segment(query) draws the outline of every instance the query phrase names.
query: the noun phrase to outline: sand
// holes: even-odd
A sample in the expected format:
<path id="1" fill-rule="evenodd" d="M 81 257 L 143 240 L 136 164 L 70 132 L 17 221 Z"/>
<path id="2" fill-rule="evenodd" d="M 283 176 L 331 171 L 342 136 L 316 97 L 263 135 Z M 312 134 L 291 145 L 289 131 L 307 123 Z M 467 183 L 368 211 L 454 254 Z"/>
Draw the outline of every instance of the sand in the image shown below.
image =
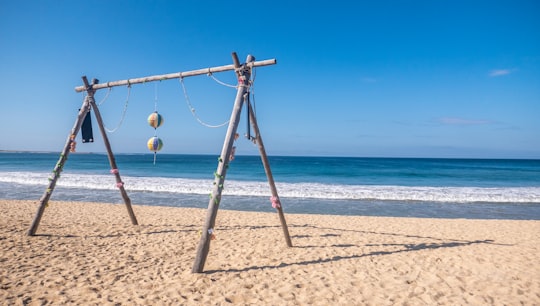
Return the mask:
<path id="1" fill-rule="evenodd" d="M 191 271 L 206 210 L 133 205 L 140 226 L 131 225 L 125 206 L 116 204 L 61 202 L 52 201 L 46 210 L 36 236 L 30 238 L 26 233 L 37 209 L 37 201 L 0 200 L 0 304 L 8 305 L 298 305 L 540 305 L 540 221 L 429 219 L 289 214 L 285 212 L 294 247 L 287 248 L 277 214 L 219 210 L 215 238 L 212 242 L 204 273 L 195 274 Z"/>

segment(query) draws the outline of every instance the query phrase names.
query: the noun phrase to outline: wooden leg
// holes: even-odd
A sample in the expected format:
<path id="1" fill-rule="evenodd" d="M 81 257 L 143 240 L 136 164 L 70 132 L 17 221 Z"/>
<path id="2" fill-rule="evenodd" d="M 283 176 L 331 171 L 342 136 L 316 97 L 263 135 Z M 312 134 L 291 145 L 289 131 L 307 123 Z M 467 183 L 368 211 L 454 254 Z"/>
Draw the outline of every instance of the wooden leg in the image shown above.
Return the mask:
<path id="1" fill-rule="evenodd" d="M 90 109 L 90 100 L 88 95 L 83 102 L 77 118 L 69 136 L 68 137 L 59 159 L 53 171 L 53 175 L 49 180 L 48 186 L 40 200 L 37 212 L 27 233 L 30 236 L 34 236 L 39 226 L 42 217 L 49 200 L 53 192 L 61 172 L 70 152 L 70 150 L 85 118 L 88 114 Z"/>

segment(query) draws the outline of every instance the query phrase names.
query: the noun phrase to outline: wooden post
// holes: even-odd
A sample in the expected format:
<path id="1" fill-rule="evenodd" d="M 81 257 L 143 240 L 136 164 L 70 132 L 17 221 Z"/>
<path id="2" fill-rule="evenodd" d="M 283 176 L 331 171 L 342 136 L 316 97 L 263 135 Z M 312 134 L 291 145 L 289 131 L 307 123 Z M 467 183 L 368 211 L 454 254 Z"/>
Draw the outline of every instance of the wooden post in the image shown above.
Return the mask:
<path id="1" fill-rule="evenodd" d="M 219 158 L 218 165 L 215 175 L 213 191 L 210 197 L 206 219 L 202 231 L 197 253 L 192 271 L 194 273 L 200 273 L 203 271 L 213 235 L 216 217 L 220 202 L 227 169 L 228 167 L 235 138 L 236 131 L 240 120 L 240 116 L 243 104 L 244 96 L 249 86 L 248 82 L 250 78 L 251 69 L 245 65 L 241 66 L 235 52 L 232 56 L 236 73 L 238 78 L 239 85 L 233 109 L 221 154 Z M 249 54 L 245 63 L 247 64 L 251 62 L 255 59 Z"/>
<path id="2" fill-rule="evenodd" d="M 257 143 L 268 181 L 271 190 L 272 198 L 272 202 L 278 205 L 274 205 L 278 213 L 287 245 L 288 247 L 292 247 L 292 244 L 287 225 L 280 200 L 277 191 L 268 159 L 260 133 L 258 125 L 257 120 L 252 107 L 248 107 L 249 115 L 255 136 L 256 143 Z M 249 100 L 246 102 L 249 104 Z"/>
<path id="3" fill-rule="evenodd" d="M 36 232 L 46 207 L 56 185 L 56 183 L 63 169 L 64 164 L 68 157 L 72 145 L 75 141 L 75 138 L 80 130 L 85 117 L 87 116 L 90 110 L 90 101 L 89 97 L 86 97 L 83 102 L 76 120 L 70 134 L 67 139 L 65 145 L 58 161 L 53 171 L 53 175 L 49 180 L 49 185 L 41 198 L 39 203 L 38 210 L 30 227 L 27 233 L 30 236 L 34 236 Z"/>
<path id="4" fill-rule="evenodd" d="M 132 208 L 130 199 L 127 194 L 125 190 L 124 185 L 121 179 L 120 175 L 111 147 L 103 122 L 100 112 L 95 102 L 94 96 L 95 90 L 89 84 L 85 75 L 82 78 L 87 90 L 88 95 L 87 95 L 89 103 L 93 109 L 107 152 L 112 174 L 114 174 L 116 181 L 117 186 L 119 189 L 126 206 L 130 218 L 133 225 L 138 225 L 138 223 Z"/>

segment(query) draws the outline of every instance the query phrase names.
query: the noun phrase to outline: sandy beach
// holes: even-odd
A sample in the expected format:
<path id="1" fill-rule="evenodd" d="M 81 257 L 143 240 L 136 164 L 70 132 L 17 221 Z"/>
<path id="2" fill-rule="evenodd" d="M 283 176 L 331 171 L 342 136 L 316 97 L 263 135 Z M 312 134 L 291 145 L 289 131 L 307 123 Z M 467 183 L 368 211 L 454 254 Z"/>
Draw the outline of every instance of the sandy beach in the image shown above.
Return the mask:
<path id="1" fill-rule="evenodd" d="M 37 209 L 37 201 L 0 200 L 0 302 L 4 305 L 252 305 L 540 305 L 540 221 L 428 219 L 288 214 L 284 207 L 294 248 L 287 248 L 277 214 L 219 210 L 216 227 L 216 239 L 212 242 L 204 273 L 194 275 L 191 271 L 206 210 L 137 205 L 133 206 L 140 225 L 132 226 L 124 205 L 51 201 L 45 212 L 36 236 L 30 238 L 26 233 Z"/>

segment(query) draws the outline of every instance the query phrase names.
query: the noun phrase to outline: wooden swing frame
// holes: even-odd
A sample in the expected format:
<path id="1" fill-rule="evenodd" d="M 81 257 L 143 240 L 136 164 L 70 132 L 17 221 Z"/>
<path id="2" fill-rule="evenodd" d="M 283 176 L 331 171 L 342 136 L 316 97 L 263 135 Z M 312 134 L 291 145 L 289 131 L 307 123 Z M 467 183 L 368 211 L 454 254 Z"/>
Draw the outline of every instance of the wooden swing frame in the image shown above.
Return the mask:
<path id="1" fill-rule="evenodd" d="M 272 203 L 278 213 L 287 246 L 292 248 L 292 244 L 287 225 L 264 145 L 260 133 L 256 116 L 250 104 L 249 97 L 250 80 L 253 67 L 277 64 L 275 59 L 260 61 L 256 61 L 252 55 L 248 55 L 245 63 L 241 64 L 235 51 L 232 55 L 233 64 L 189 71 L 102 83 L 95 79 L 90 84 L 86 76 L 82 77 L 84 85 L 75 88 L 76 93 L 86 91 L 87 95 L 82 104 L 77 118 L 58 161 L 49 180 L 49 185 L 40 199 L 37 212 L 27 233 L 30 237 L 35 235 L 46 207 L 53 192 L 61 172 L 85 118 L 93 109 L 107 152 L 112 174 L 114 174 L 117 186 L 121 194 L 133 225 L 138 225 L 131 203 L 123 184 L 107 135 L 99 109 L 94 98 L 95 92 L 100 89 L 118 86 L 130 86 L 134 84 L 180 78 L 233 70 L 235 71 L 238 81 L 236 97 L 214 179 L 213 188 L 209 201 L 206 219 L 203 225 L 201 236 L 192 270 L 193 274 L 203 272 L 208 253 L 218 211 L 229 162 L 233 154 L 233 146 L 243 104 L 247 104 L 248 117 L 255 136 L 251 138 L 258 146 L 259 151 L 268 181 L 270 187 Z"/>

